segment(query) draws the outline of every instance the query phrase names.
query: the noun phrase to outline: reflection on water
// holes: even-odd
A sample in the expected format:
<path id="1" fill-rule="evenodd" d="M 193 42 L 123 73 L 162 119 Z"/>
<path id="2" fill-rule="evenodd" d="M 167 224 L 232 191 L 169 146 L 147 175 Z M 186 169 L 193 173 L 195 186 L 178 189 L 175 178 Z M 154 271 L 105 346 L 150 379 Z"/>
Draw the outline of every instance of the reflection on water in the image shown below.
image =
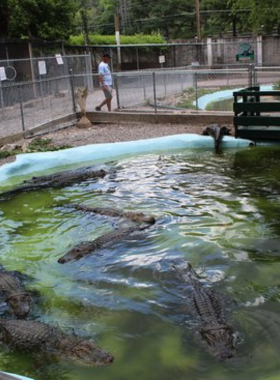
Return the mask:
<path id="1" fill-rule="evenodd" d="M 104 368 L 85 368 L 59 361 L 52 363 L 41 361 L 35 363 L 30 355 L 1 351 L 0 369 L 26 375 L 36 379 L 87 380 L 94 378 L 101 380 L 147 379 L 151 380 L 190 379 L 276 379 L 280 371 L 278 356 L 280 339 L 279 335 L 280 289 L 279 273 L 280 267 L 279 177 L 280 149 L 264 147 L 248 150 L 228 151 L 216 156 L 212 151 L 180 151 L 172 155 L 149 155 L 120 161 L 115 175 L 100 180 L 64 188 L 20 194 L 0 204 L 0 232 L 1 262 L 8 270 L 20 270 L 29 276 L 28 287 L 40 293 L 32 317 L 57 326 L 67 332 L 91 338 L 116 356 L 114 364 Z M 171 271 L 170 264 L 179 259 L 189 260 L 203 278 L 204 283 L 219 292 L 222 296 L 228 319 L 237 331 L 236 357 L 228 361 L 221 362 L 212 357 L 197 334 L 199 323 L 193 312 L 187 287 Z M 138 210 L 156 216 L 158 222 L 144 233 L 144 237 L 124 240 L 76 262 L 63 265 L 57 264 L 57 259 L 78 242 L 93 239 L 110 230 L 128 224 L 125 220 L 98 215 L 91 215 L 55 206 L 64 202 L 81 203 L 90 206 L 118 207 L 127 210 Z"/>

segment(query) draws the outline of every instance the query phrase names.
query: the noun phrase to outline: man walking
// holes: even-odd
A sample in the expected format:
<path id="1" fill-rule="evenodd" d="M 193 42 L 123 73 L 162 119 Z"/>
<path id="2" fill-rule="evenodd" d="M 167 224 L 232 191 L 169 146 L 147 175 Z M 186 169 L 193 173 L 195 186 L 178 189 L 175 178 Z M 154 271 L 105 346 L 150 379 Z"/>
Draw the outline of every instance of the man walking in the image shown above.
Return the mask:
<path id="1" fill-rule="evenodd" d="M 104 93 L 105 97 L 105 98 L 100 105 L 95 108 L 96 111 L 101 111 L 102 107 L 106 104 L 109 112 L 111 111 L 112 93 L 112 77 L 110 69 L 108 64 L 111 58 L 109 54 L 105 53 L 104 53 L 101 61 L 98 67 L 99 81 L 101 87 Z"/>

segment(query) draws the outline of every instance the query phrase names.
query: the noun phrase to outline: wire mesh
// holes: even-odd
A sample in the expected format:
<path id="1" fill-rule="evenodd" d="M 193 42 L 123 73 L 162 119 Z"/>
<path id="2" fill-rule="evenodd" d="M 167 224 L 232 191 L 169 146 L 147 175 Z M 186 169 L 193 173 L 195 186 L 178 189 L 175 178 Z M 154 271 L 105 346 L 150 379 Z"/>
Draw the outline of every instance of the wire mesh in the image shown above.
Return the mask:
<path id="1" fill-rule="evenodd" d="M 15 83 L 48 79 L 69 75 L 69 69 L 75 74 L 91 73 L 92 69 L 91 54 L 85 55 L 70 55 L 64 56 L 58 55 L 49 57 L 45 57 L 22 59 L 18 59 L 0 60 L 0 66 L 5 68 L 7 79 L 11 83 Z"/>
<path id="2" fill-rule="evenodd" d="M 244 69 L 208 70 L 176 70 L 142 71 L 116 74 L 117 91 L 119 98 L 119 108 L 125 108 L 151 106 L 154 108 L 185 109 L 200 109 L 198 98 L 218 91 L 222 91 L 221 97 L 228 98 L 232 98 L 232 90 L 237 88 L 249 86 L 248 77 L 248 69 Z"/>
<path id="3" fill-rule="evenodd" d="M 149 70 L 113 73 L 114 90 L 113 92 L 112 109 L 152 110 L 156 111 L 162 108 L 188 110 L 194 109 L 199 110 L 232 111 L 232 91 L 252 85 L 270 86 L 270 88 L 279 87 L 280 73 L 280 67 L 255 67 L 251 66 L 240 69 L 227 68 L 222 70 L 214 69 L 192 69 L 171 70 L 167 69 L 161 70 Z M 88 88 L 88 96 L 86 104 L 86 111 L 93 111 L 104 99 L 104 94 L 98 83 L 98 74 L 93 74 L 88 71 L 88 67 L 79 68 L 79 64 L 73 68 L 72 74 L 49 78 L 40 76 L 37 80 L 18 83 L 10 82 L 0 82 L 0 138 L 31 129 L 35 127 L 71 114 L 79 110 L 75 96 L 78 88 Z"/>

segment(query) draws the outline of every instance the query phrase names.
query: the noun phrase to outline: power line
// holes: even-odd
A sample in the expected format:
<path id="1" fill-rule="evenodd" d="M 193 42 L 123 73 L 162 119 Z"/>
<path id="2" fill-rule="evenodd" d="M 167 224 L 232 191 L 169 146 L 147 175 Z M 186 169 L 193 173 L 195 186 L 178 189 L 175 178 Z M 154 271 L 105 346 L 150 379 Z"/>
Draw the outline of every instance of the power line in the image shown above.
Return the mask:
<path id="1" fill-rule="evenodd" d="M 159 20 L 164 20 L 176 17 L 180 17 L 181 18 L 186 16 L 186 14 L 175 14 L 177 15 L 173 15 L 158 17 L 153 17 L 142 19 L 138 19 L 132 20 L 132 23 L 144 23 Z M 97 29 L 101 27 L 108 26 L 114 26 L 114 23 L 106 23 L 104 24 L 100 24 L 90 25 L 89 24 L 88 29 Z M 78 27 L 75 29 L 82 29 L 82 27 Z"/>
<path id="2" fill-rule="evenodd" d="M 174 14 L 166 16 L 156 17 L 150 17 L 139 19 L 133 19 L 128 21 L 127 19 L 123 20 L 123 24 L 127 25 L 128 24 L 147 23 L 155 21 L 162 21 L 167 20 L 173 18 L 194 17 L 196 14 L 196 12 L 183 12 L 179 14 Z M 211 14 L 234 13 L 231 15 L 238 13 L 243 13 L 252 11 L 252 9 L 250 8 L 245 8 L 234 11 L 230 10 L 220 9 L 200 10 L 200 14 L 211 15 Z M 102 24 L 88 25 L 88 29 L 92 30 L 101 28 L 106 27 L 114 27 L 114 23 L 106 23 Z M 156 3 L 161 3 L 162 5 L 162 1 L 154 1 L 153 4 Z M 82 27 L 78 27 L 75 29 L 79 30 L 82 30 Z M 140 9 L 141 7 L 145 8 L 145 7 L 142 2 Z M 261 8 L 264 10 L 269 10 L 269 8 Z M 274 8 L 274 10 L 280 10 L 280 8 Z"/>

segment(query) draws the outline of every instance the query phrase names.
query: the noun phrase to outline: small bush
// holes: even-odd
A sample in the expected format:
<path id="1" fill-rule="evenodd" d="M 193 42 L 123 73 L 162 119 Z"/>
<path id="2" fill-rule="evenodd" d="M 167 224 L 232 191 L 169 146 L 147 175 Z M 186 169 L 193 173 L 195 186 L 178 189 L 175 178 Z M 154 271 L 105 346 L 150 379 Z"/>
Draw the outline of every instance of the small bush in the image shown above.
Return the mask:
<path id="1" fill-rule="evenodd" d="M 0 152 L 0 159 L 3 159 L 9 157 L 11 154 L 11 152 L 6 150 L 4 150 Z"/>
<path id="2" fill-rule="evenodd" d="M 69 145 L 61 145 L 57 146 L 53 145 L 52 139 L 47 138 L 45 139 L 41 138 L 37 138 L 32 141 L 32 142 L 28 144 L 27 149 L 30 152 L 38 152 L 53 151 L 70 148 L 72 147 Z"/>
<path id="3" fill-rule="evenodd" d="M 164 39 L 161 35 L 157 33 L 157 34 L 146 35 L 142 34 L 138 34 L 131 36 L 125 35 L 121 35 L 120 38 L 121 45 L 132 44 L 152 44 L 165 43 Z M 116 39 L 115 35 L 103 35 L 89 34 L 89 41 L 91 45 L 116 45 Z M 84 45 L 84 38 L 83 33 L 75 36 L 71 36 L 69 41 L 70 45 Z"/>
<path id="4" fill-rule="evenodd" d="M 273 85 L 273 90 L 278 91 L 280 90 L 280 80 Z"/>

